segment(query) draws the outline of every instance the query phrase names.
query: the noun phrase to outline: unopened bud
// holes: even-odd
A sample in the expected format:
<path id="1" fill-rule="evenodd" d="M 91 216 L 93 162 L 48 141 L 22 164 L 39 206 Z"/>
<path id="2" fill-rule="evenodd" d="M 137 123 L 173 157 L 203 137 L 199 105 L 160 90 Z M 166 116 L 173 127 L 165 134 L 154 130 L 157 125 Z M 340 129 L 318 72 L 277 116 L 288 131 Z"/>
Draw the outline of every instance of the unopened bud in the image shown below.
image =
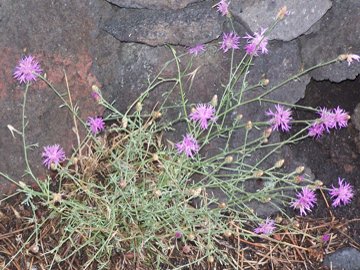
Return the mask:
<path id="1" fill-rule="evenodd" d="M 195 235 L 192 233 L 191 233 L 187 236 L 188 240 L 192 241 L 195 240 Z"/>
<path id="2" fill-rule="evenodd" d="M 122 120 L 122 127 L 126 129 L 128 125 L 128 121 L 126 117 L 123 117 Z"/>
<path id="3" fill-rule="evenodd" d="M 319 187 L 323 186 L 323 182 L 321 180 L 317 180 L 314 182 L 315 186 Z"/>
<path id="4" fill-rule="evenodd" d="M 272 128 L 268 128 L 264 130 L 263 135 L 265 138 L 269 138 L 272 132 Z"/>
<path id="5" fill-rule="evenodd" d="M 269 79 L 262 79 L 260 82 L 261 85 L 263 86 L 267 86 L 269 83 L 270 82 Z"/>
<path id="6" fill-rule="evenodd" d="M 218 206 L 221 210 L 222 209 L 226 208 L 226 203 L 224 202 L 222 202 L 218 204 Z"/>
<path id="7" fill-rule="evenodd" d="M 159 198 L 162 194 L 163 193 L 159 190 L 156 190 L 153 192 L 155 196 Z"/>
<path id="8" fill-rule="evenodd" d="M 230 230 L 226 230 L 224 233 L 224 236 L 227 237 L 231 237 L 232 236 L 232 232 Z"/>
<path id="9" fill-rule="evenodd" d="M 127 184 L 125 180 L 121 180 L 119 183 L 120 188 L 123 189 L 127 186 Z"/>
<path id="10" fill-rule="evenodd" d="M 216 95 L 214 95 L 211 100 L 211 104 L 214 108 L 215 107 L 218 105 L 218 96 Z"/>
<path id="11" fill-rule="evenodd" d="M 136 110 L 137 112 L 141 112 L 143 107 L 141 102 L 137 102 L 136 106 Z"/>
<path id="12" fill-rule="evenodd" d="M 100 92 L 100 90 L 98 86 L 94 85 L 92 85 L 92 91 Z"/>
<path id="13" fill-rule="evenodd" d="M 285 16 L 286 14 L 287 16 L 287 7 L 285 6 L 283 6 L 279 11 L 276 17 L 276 19 L 282 20 Z"/>
<path id="14" fill-rule="evenodd" d="M 267 144 L 269 140 L 266 138 L 265 137 L 262 141 L 263 144 Z"/>
<path id="15" fill-rule="evenodd" d="M 261 170 L 257 170 L 259 171 L 255 171 L 253 175 L 255 178 L 261 178 L 259 177 L 263 176 L 264 172 Z"/>
<path id="16" fill-rule="evenodd" d="M 152 160 L 155 161 L 159 161 L 159 157 L 157 153 L 154 153 L 152 156 Z"/>
<path id="17" fill-rule="evenodd" d="M 18 183 L 21 188 L 26 188 L 27 186 L 24 182 L 20 181 Z"/>
<path id="18" fill-rule="evenodd" d="M 233 161 L 233 156 L 227 156 L 225 159 L 225 163 L 232 163 Z"/>
<path id="19" fill-rule="evenodd" d="M 243 115 L 241 114 L 237 114 L 235 120 L 235 121 L 239 122 L 243 117 Z"/>
<path id="20" fill-rule="evenodd" d="M 276 216 L 275 221 L 275 223 L 280 224 L 281 224 L 281 223 L 283 220 L 284 219 L 280 216 Z"/>
<path id="21" fill-rule="evenodd" d="M 213 256 L 210 255 L 210 257 L 209 255 L 207 259 L 208 263 L 212 264 L 213 263 L 214 263 L 215 260 Z"/>
<path id="22" fill-rule="evenodd" d="M 50 165 L 50 169 L 53 171 L 56 171 L 57 169 L 57 165 L 56 164 L 52 162 Z"/>
<path id="23" fill-rule="evenodd" d="M 191 195 L 195 196 L 196 197 L 200 195 L 202 190 L 201 188 L 196 188 L 198 189 L 191 189 L 190 191 Z"/>
<path id="24" fill-rule="evenodd" d="M 154 111 L 152 114 L 152 116 L 155 120 L 161 117 L 162 115 L 160 111 Z"/>
<path id="25" fill-rule="evenodd" d="M 196 110 L 193 106 L 191 109 L 191 113 L 195 113 L 196 111 Z"/>
<path id="26" fill-rule="evenodd" d="M 248 121 L 245 126 L 245 127 L 247 130 L 251 130 L 253 126 L 252 122 L 250 121 Z"/>
<path id="27" fill-rule="evenodd" d="M 37 244 L 32 245 L 30 248 L 29 248 L 31 252 L 35 254 L 39 252 L 39 245 Z"/>
<path id="28" fill-rule="evenodd" d="M 343 61 L 347 59 L 348 58 L 348 54 L 342 54 L 338 56 L 338 60 Z"/>
<path id="29" fill-rule="evenodd" d="M 280 159 L 282 160 L 278 160 L 275 164 L 274 167 L 277 168 L 281 168 L 283 165 L 285 161 L 284 159 Z"/>
<path id="30" fill-rule="evenodd" d="M 295 170 L 296 173 L 299 174 L 300 174 L 304 171 L 305 167 L 303 166 L 298 166 Z"/>

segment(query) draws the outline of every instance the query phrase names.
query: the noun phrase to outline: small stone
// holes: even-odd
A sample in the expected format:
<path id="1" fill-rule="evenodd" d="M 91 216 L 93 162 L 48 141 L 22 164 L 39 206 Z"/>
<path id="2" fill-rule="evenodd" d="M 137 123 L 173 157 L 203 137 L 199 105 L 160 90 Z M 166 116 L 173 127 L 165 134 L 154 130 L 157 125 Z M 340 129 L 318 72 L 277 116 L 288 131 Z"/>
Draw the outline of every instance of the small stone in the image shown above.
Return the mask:
<path id="1" fill-rule="evenodd" d="M 346 247 L 338 250 L 330 255 L 326 255 L 325 259 L 323 264 L 327 267 L 328 267 L 334 270 L 360 270 L 360 252 L 354 248 L 350 247 Z"/>

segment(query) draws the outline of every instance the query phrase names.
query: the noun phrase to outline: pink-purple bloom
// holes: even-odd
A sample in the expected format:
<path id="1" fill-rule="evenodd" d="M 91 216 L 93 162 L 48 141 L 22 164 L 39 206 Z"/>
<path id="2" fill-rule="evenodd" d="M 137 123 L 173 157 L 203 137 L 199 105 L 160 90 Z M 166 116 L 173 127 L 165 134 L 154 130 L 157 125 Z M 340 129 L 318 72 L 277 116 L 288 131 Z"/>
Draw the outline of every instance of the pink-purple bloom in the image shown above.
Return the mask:
<path id="1" fill-rule="evenodd" d="M 318 113 L 320 116 L 320 121 L 328 133 L 329 131 L 330 133 L 330 129 L 334 128 L 336 126 L 336 122 L 334 116 L 334 114 L 329 110 L 325 108 L 320 108 L 318 112 Z"/>
<path id="2" fill-rule="evenodd" d="M 316 197 L 315 192 L 307 187 L 303 187 L 302 190 L 303 191 L 296 194 L 297 198 L 296 200 L 291 203 L 291 207 L 292 207 L 295 209 L 299 209 L 300 211 L 300 215 L 304 215 L 308 214 L 305 212 L 307 211 L 311 212 L 311 208 L 315 205 L 317 200 Z"/>
<path id="3" fill-rule="evenodd" d="M 347 127 L 348 123 L 348 121 L 350 118 L 349 114 L 338 106 L 336 109 L 333 109 L 333 116 L 335 123 L 335 127 L 338 128 L 342 128 Z"/>
<path id="4" fill-rule="evenodd" d="M 214 121 L 216 120 L 215 113 L 215 109 L 212 105 L 206 104 L 198 104 L 195 109 L 189 116 L 191 120 L 195 122 L 199 122 L 201 128 L 203 129 L 207 129 L 208 127 L 208 122 L 210 121 Z"/>
<path id="5" fill-rule="evenodd" d="M 358 61 L 359 63 L 360 59 L 360 56 L 355 54 L 347 54 L 346 57 L 346 61 L 348 62 L 348 66 L 350 66 L 350 65 L 353 61 L 354 60 Z"/>
<path id="6" fill-rule="evenodd" d="M 105 128 L 105 122 L 104 122 L 102 117 L 89 117 L 87 123 L 90 127 L 90 129 L 93 134 L 96 134 L 104 130 Z"/>
<path id="7" fill-rule="evenodd" d="M 239 46 L 240 38 L 236 33 L 232 32 L 228 33 L 224 33 L 223 35 L 223 39 L 222 43 L 221 48 L 225 54 L 228 50 L 233 49 L 239 49 Z"/>
<path id="8" fill-rule="evenodd" d="M 285 132 L 289 131 L 291 127 L 290 122 L 292 119 L 291 115 L 291 111 L 290 109 L 286 109 L 281 105 L 277 104 L 276 106 L 275 104 L 275 109 L 274 113 L 270 108 L 266 113 L 267 114 L 265 115 L 273 117 L 269 120 L 269 122 L 274 130 L 278 130 L 280 129 Z"/>
<path id="9" fill-rule="evenodd" d="M 176 147 L 178 151 L 178 153 L 185 153 L 187 157 L 189 157 L 193 158 L 194 154 L 198 153 L 198 152 L 200 149 L 200 147 L 197 142 L 195 138 L 190 134 L 185 134 L 187 135 L 183 137 L 183 141 L 180 142 L 176 144 Z"/>
<path id="10" fill-rule="evenodd" d="M 327 242 L 331 239 L 331 235 L 329 234 L 324 234 L 323 236 L 322 234 L 321 241 L 323 242 Z"/>
<path id="11" fill-rule="evenodd" d="M 37 76 L 42 72 L 39 62 L 35 60 L 33 56 L 29 55 L 21 59 L 16 67 L 13 75 L 15 79 L 19 81 L 21 83 L 28 83 L 32 81 L 36 81 Z"/>
<path id="12" fill-rule="evenodd" d="M 49 169 L 50 169 L 52 163 L 53 164 L 56 166 L 65 160 L 65 153 L 63 149 L 57 144 L 53 145 L 45 146 L 43 149 L 42 157 L 44 158 L 43 164 Z"/>
<path id="13" fill-rule="evenodd" d="M 259 225 L 254 231 L 255 233 L 260 234 L 271 234 L 275 229 L 275 221 L 269 218 L 267 218 L 264 223 L 259 224 Z"/>
<path id="14" fill-rule="evenodd" d="M 205 51 L 205 45 L 203 44 L 198 44 L 194 46 L 189 48 L 188 51 L 191 54 L 196 56 L 201 53 Z"/>
<path id="15" fill-rule="evenodd" d="M 247 44 L 245 47 L 246 53 L 250 55 L 257 56 L 258 56 L 260 52 L 262 54 L 266 54 L 268 53 L 268 49 L 266 48 L 268 44 L 268 38 L 264 36 L 265 33 L 267 29 L 262 29 L 258 32 L 254 32 L 254 36 L 252 36 L 248 34 L 242 38 L 247 39 Z"/>
<path id="16" fill-rule="evenodd" d="M 309 128 L 308 131 L 308 135 L 311 137 L 320 138 L 323 134 L 325 130 L 325 128 L 323 124 L 318 122 L 314 122 Z"/>
<path id="17" fill-rule="evenodd" d="M 226 0 L 222 0 L 216 4 L 215 7 L 216 7 L 218 12 L 220 12 L 222 16 L 224 16 L 228 15 L 229 11 L 229 4 Z"/>
<path id="18" fill-rule="evenodd" d="M 175 237 L 176 239 L 180 239 L 182 236 L 182 232 L 178 231 L 175 232 Z"/>
<path id="19" fill-rule="evenodd" d="M 354 195 L 352 186 L 348 183 L 344 181 L 346 179 L 341 179 L 339 176 L 338 181 L 339 187 L 334 187 L 333 185 L 329 192 L 333 201 L 332 206 L 336 207 L 342 204 L 345 205 L 349 204 L 353 196 Z"/>

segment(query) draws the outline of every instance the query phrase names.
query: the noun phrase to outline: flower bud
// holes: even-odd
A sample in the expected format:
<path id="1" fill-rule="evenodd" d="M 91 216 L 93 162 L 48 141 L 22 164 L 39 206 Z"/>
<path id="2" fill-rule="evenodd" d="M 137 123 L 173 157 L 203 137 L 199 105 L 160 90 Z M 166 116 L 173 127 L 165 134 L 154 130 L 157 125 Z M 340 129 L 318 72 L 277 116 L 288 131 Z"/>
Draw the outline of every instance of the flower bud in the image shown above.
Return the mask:
<path id="1" fill-rule="evenodd" d="M 235 120 L 235 121 L 239 122 L 243 117 L 243 115 L 241 114 L 237 114 Z"/>
<path id="2" fill-rule="evenodd" d="M 317 180 L 314 182 L 315 186 L 319 187 L 323 186 L 323 182 L 321 180 Z"/>
<path id="3" fill-rule="evenodd" d="M 226 208 L 226 203 L 224 202 L 222 202 L 218 204 L 218 206 L 221 210 L 222 209 Z"/>
<path id="4" fill-rule="evenodd" d="M 248 130 L 248 131 L 252 129 L 253 125 L 251 121 L 248 121 L 245 126 L 246 130 Z"/>
<path id="5" fill-rule="evenodd" d="M 187 236 L 188 240 L 192 241 L 195 240 L 195 235 L 192 233 L 191 233 Z"/>
<path id="6" fill-rule="evenodd" d="M 277 217 L 276 215 L 275 222 L 275 223 L 280 224 L 282 224 L 280 223 L 284 220 L 283 219 L 282 217 L 278 215 Z"/>
<path id="7" fill-rule="evenodd" d="M 136 110 L 137 112 L 141 112 L 143 107 L 141 102 L 137 102 L 136 105 Z"/>
<path id="8" fill-rule="evenodd" d="M 269 83 L 270 82 L 269 79 L 262 79 L 260 82 L 261 85 L 263 86 L 267 86 Z"/>
<path id="9" fill-rule="evenodd" d="M 119 183 L 120 188 L 123 189 L 127 186 L 127 184 L 125 180 L 121 180 Z"/>
<path id="10" fill-rule="evenodd" d="M 213 263 L 214 263 L 215 260 L 213 256 L 210 255 L 210 257 L 209 255 L 207 259 L 208 263 L 212 264 Z"/>
<path id="11" fill-rule="evenodd" d="M 229 155 L 231 156 L 227 156 L 225 159 L 225 163 L 232 163 L 233 161 L 233 156 Z"/>
<path id="12" fill-rule="evenodd" d="M 283 6 L 279 11 L 276 17 L 276 19 L 281 20 L 287 15 L 287 7 L 285 6 Z"/>
<path id="13" fill-rule="evenodd" d="M 215 107 L 218 105 L 218 96 L 216 95 L 214 95 L 211 100 L 211 104 L 214 108 Z"/>
<path id="14" fill-rule="evenodd" d="M 227 237 L 231 237 L 232 236 L 232 232 L 230 230 L 226 230 L 224 233 L 224 236 Z"/>
<path id="15" fill-rule="evenodd" d="M 253 175 L 253 177 L 257 178 L 261 178 L 259 177 L 263 176 L 264 172 L 261 170 L 257 170 L 259 171 L 255 171 Z"/>
<path id="16" fill-rule="evenodd" d="M 162 115 L 160 111 L 154 111 L 153 113 L 152 111 L 152 116 L 155 120 L 160 118 Z"/>
<path id="17" fill-rule="evenodd" d="M 343 61 L 347 59 L 348 58 L 348 54 L 342 54 L 338 56 L 338 60 L 341 61 Z"/>
<path id="18" fill-rule="evenodd" d="M 278 160 L 275 164 L 274 167 L 277 168 L 281 168 L 283 165 L 285 161 L 284 159 L 280 159 L 282 160 Z"/>
<path id="19" fill-rule="evenodd" d="M 128 121 L 126 117 L 123 117 L 122 120 L 122 126 L 125 130 L 126 129 L 128 125 Z"/>
<path id="20" fill-rule="evenodd" d="M 56 164 L 52 162 L 50 165 L 50 169 L 53 171 L 56 171 L 57 169 L 57 165 Z"/>
<path id="21" fill-rule="evenodd" d="M 300 174 L 304 171 L 305 167 L 303 166 L 298 166 L 295 171 L 297 174 Z"/>
<path id="22" fill-rule="evenodd" d="M 161 198 L 162 192 L 159 190 L 154 190 L 154 192 L 153 192 L 155 196 L 159 198 L 160 196 Z"/>
<path id="23" fill-rule="evenodd" d="M 152 156 L 152 160 L 155 161 L 159 161 L 159 157 L 157 153 L 154 153 Z"/>

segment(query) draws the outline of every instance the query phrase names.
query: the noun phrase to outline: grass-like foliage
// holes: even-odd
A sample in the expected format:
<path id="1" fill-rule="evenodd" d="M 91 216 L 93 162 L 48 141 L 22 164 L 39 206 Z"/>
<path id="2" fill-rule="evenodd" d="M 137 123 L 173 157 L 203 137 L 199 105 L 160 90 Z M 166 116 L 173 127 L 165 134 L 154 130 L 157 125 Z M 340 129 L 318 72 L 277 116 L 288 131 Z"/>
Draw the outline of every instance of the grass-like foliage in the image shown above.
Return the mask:
<path id="1" fill-rule="evenodd" d="M 268 81 L 261 79 L 258 85 L 249 86 L 246 79 L 254 57 L 261 52 L 248 44 L 246 48 L 254 53 L 247 53 L 239 63 L 234 62 L 234 47 L 227 47 L 228 42 L 223 44 L 224 49 L 233 51 L 228 81 L 219 97 L 215 96 L 205 104 L 188 104 L 183 78 L 196 78 L 191 62 L 185 65 L 182 60 L 185 55 L 180 55 L 170 47 L 174 57 L 164 67 L 149 83 L 148 88 L 125 112 L 120 112 L 103 98 L 100 89 L 94 86 L 94 98 L 107 109 L 106 128 L 102 126 L 91 127 L 85 138 L 80 138 L 79 129 L 88 128 L 88 123 L 79 117 L 78 108 L 73 105 L 69 88 L 64 92 L 58 91 L 43 75 L 25 77 L 18 68 L 18 75 L 27 86 L 24 93 L 22 133 L 27 173 L 37 185 L 33 188 L 21 182 L 17 184 L 24 197 L 23 204 L 34 213 L 28 220 L 33 229 L 17 253 L 6 262 L 8 267 L 21 256 L 25 262 L 33 254 L 45 264 L 45 269 L 74 269 L 75 265 L 81 269 L 187 269 L 191 267 L 206 267 L 213 264 L 234 269 L 239 267 L 240 255 L 230 247 L 226 254 L 223 248 L 234 243 L 251 241 L 256 237 L 289 227 L 291 223 L 286 223 L 258 217 L 256 211 L 249 206 L 250 202 L 268 203 L 279 210 L 284 218 L 290 219 L 283 210 L 293 199 L 293 193 L 288 192 L 309 184 L 310 193 L 321 186 L 320 182 L 312 183 L 301 167 L 289 172 L 281 169 L 285 161 L 281 158 L 271 166 L 265 162 L 285 145 L 313 135 L 307 131 L 315 124 L 326 124 L 322 119 L 291 122 L 291 112 L 296 106 L 282 103 L 267 113 L 272 120 L 254 122 L 242 119 L 240 115 L 234 116 L 233 112 L 249 104 L 278 103 L 266 98 L 270 93 L 315 68 L 336 62 L 336 59 L 301 72 L 276 86 L 267 89 Z M 55 178 L 38 179 L 33 173 L 27 155 L 30 147 L 26 142 L 26 97 L 31 81 L 37 78 L 44 80 L 74 116 L 78 146 L 65 162 L 62 156 L 52 160 L 49 152 L 47 164 L 56 174 Z M 144 100 L 150 96 L 152 91 L 164 83 L 174 85 L 162 96 L 162 100 L 155 109 L 143 108 Z M 171 142 L 167 136 L 179 122 L 187 127 L 187 141 Z M 271 133 L 290 130 L 290 125 L 301 124 L 303 128 L 284 141 L 271 141 Z M 315 202 L 312 197 L 309 201 L 294 201 L 291 205 L 305 215 Z M 261 178 L 265 184 L 261 189 L 251 192 L 246 189 L 246 183 Z M 205 148 L 215 140 L 221 141 L 222 145 L 215 154 L 207 155 Z M 168 98 L 177 90 L 181 100 L 178 105 L 169 105 Z M 246 99 L 246 93 L 255 88 L 264 88 L 258 96 Z M 170 66 L 176 67 L 176 76 L 165 78 L 163 74 Z M 171 119 L 166 117 L 167 110 L 179 110 L 179 118 Z M 231 144 L 234 134 L 242 134 L 241 143 L 235 147 Z M 259 151 L 264 155 L 259 159 L 251 159 Z M 1 173 L 4 178 L 16 183 L 9 175 Z M 279 17 L 269 31 L 274 27 L 281 17 Z M 212 192 L 223 194 L 220 198 Z M 260 35 L 267 35 L 265 29 Z"/>

